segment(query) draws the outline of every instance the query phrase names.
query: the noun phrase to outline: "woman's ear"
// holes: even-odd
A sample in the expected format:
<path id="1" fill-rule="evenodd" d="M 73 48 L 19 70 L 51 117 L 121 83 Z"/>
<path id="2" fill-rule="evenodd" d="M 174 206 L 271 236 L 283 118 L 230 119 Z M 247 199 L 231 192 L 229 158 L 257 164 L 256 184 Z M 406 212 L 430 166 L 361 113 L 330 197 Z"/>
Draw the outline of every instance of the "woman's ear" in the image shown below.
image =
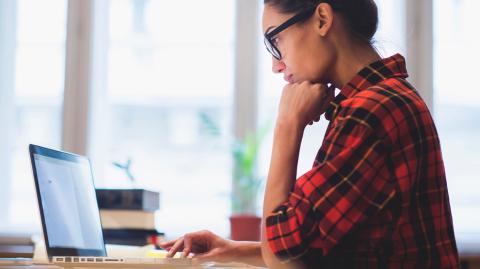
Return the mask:
<path id="1" fill-rule="evenodd" d="M 333 10 L 330 4 L 326 3 L 322 3 L 317 6 L 317 7 L 315 11 L 315 18 L 317 25 L 317 29 L 319 33 L 323 37 L 327 35 L 331 28 L 333 23 L 334 15 Z"/>

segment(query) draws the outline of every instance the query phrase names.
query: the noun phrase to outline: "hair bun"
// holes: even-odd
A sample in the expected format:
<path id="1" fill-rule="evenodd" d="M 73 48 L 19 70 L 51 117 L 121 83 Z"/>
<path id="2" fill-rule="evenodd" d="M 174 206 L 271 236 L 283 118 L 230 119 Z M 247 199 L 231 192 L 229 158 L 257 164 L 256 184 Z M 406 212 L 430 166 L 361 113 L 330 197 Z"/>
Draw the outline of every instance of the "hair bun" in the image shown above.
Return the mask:
<path id="1" fill-rule="evenodd" d="M 340 0 L 343 4 L 344 11 L 346 19 L 353 33 L 360 37 L 362 39 L 371 43 L 374 36 L 377 30 L 378 26 L 378 11 L 376 3 L 372 0 Z"/>

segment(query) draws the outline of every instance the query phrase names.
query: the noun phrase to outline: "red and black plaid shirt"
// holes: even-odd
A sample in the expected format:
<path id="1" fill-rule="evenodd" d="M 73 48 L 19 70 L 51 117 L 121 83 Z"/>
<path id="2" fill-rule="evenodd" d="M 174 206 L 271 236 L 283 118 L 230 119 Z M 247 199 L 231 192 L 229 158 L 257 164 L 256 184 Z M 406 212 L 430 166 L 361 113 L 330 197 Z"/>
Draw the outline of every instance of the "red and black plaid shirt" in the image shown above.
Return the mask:
<path id="1" fill-rule="evenodd" d="M 459 262 L 453 227 L 445 174 L 439 140 L 433 120 L 424 102 L 415 89 L 405 79 L 407 75 L 404 58 L 398 54 L 367 66 L 342 88 L 325 115 L 330 122 L 322 145 L 315 160 L 313 168 L 297 180 L 286 203 L 280 206 L 266 218 L 266 236 L 273 252 L 284 262 L 296 261 L 310 268 L 458 268 Z"/>

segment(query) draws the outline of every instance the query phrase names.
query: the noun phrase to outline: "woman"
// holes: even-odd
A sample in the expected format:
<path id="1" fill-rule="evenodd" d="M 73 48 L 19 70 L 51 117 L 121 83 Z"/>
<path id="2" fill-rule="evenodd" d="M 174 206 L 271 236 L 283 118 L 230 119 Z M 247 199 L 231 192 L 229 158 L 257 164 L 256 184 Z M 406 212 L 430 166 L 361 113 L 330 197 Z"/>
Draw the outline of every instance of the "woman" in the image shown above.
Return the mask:
<path id="1" fill-rule="evenodd" d="M 223 239 L 207 231 L 193 233 L 161 245 L 169 250 L 169 256 L 183 249 L 183 255 L 194 253 L 194 260 L 237 261 L 271 267 L 344 268 L 458 268 L 458 255 L 454 235 L 444 168 L 437 133 L 431 116 L 425 104 L 414 88 L 405 80 L 407 76 L 404 58 L 399 54 L 382 60 L 372 45 L 372 38 L 376 31 L 378 18 L 376 4 L 371 0 L 264 0 L 263 25 L 266 47 L 273 57 L 272 72 L 283 73 L 288 84 L 283 89 L 275 130 L 272 156 L 265 194 L 261 242 L 237 242 Z M 320 118 L 323 113 L 330 122 L 321 147 L 311 170 L 296 180 L 296 170 L 300 145 L 304 128 Z M 341 89 L 334 97 L 334 88 Z"/>

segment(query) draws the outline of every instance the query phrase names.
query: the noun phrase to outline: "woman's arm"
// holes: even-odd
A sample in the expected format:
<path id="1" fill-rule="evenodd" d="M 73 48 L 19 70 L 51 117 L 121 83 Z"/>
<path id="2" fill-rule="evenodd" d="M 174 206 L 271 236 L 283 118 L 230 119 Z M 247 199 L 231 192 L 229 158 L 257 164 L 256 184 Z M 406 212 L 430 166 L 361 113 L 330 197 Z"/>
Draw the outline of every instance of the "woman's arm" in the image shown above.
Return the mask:
<path id="1" fill-rule="evenodd" d="M 295 182 L 299 151 L 304 129 L 299 123 L 294 120 L 282 120 L 277 121 L 274 134 L 274 139 L 271 162 L 267 182 L 264 201 L 262 228 L 262 255 L 265 262 L 270 268 L 281 268 L 286 266 L 281 264 L 271 250 L 266 239 L 265 232 L 266 231 L 265 222 L 267 216 L 288 199 L 289 192 Z"/>
<path id="2" fill-rule="evenodd" d="M 236 241 L 235 244 L 236 244 L 235 251 L 237 254 L 237 256 L 234 260 L 238 262 L 261 267 L 265 267 L 266 265 L 262 257 L 261 247 L 261 243 L 259 242 Z"/>
<path id="3" fill-rule="evenodd" d="M 287 264 L 281 264 L 279 259 L 273 253 L 266 238 L 266 222 L 267 218 L 276 208 L 284 203 L 288 200 L 290 192 L 296 180 L 296 172 L 298 161 L 300 146 L 306 125 L 318 121 L 320 117 L 325 111 L 333 97 L 334 93 L 334 89 L 321 84 L 313 84 L 305 80 L 304 82 L 286 85 L 283 90 L 279 107 L 279 111 L 275 128 L 272 154 L 265 194 L 263 211 L 262 234 L 262 255 L 264 260 L 268 267 L 277 268 L 287 268 Z M 294 266 L 290 263 L 288 268 Z"/>

